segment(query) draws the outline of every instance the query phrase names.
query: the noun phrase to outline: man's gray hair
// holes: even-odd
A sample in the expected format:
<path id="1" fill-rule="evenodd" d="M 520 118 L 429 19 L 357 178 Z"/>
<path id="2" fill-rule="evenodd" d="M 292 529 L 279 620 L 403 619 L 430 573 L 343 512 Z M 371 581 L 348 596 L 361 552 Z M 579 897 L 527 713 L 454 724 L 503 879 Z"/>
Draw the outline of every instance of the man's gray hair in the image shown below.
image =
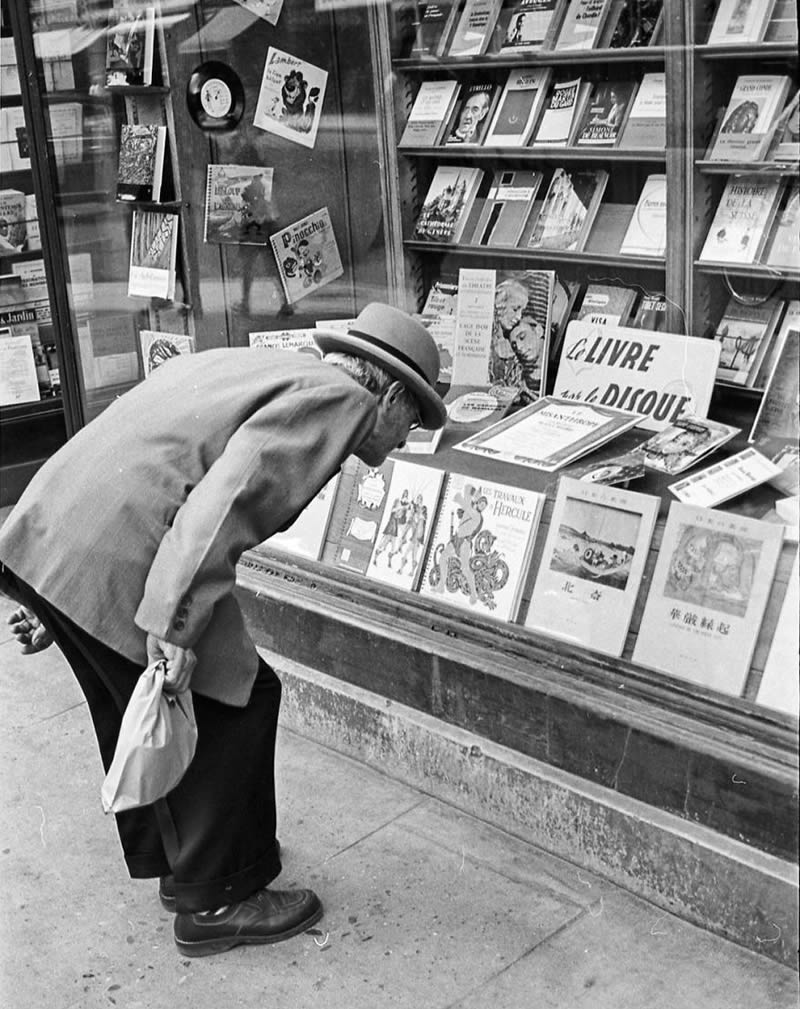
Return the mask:
<path id="1" fill-rule="evenodd" d="M 350 375 L 354 380 L 377 398 L 380 398 L 393 382 L 399 381 L 381 366 L 364 358 L 339 352 L 330 352 L 324 355 L 324 361 L 339 367 Z M 416 403 L 413 394 L 403 385 L 404 394 L 411 408 L 416 410 Z"/>

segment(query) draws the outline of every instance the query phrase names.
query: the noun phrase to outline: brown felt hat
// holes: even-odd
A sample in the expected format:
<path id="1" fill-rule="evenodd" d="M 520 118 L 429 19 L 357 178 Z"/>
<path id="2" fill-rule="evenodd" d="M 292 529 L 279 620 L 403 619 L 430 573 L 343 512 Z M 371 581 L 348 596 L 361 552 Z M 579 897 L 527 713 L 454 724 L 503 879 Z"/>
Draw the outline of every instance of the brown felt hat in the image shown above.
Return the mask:
<path id="1" fill-rule="evenodd" d="M 433 430 L 443 427 L 446 419 L 446 407 L 435 389 L 440 365 L 438 348 L 428 330 L 404 311 L 382 303 L 374 302 L 367 305 L 353 322 L 347 331 L 314 330 L 314 339 L 323 352 L 340 352 L 362 357 L 379 365 L 405 385 L 414 396 L 418 404 L 422 427 Z"/>

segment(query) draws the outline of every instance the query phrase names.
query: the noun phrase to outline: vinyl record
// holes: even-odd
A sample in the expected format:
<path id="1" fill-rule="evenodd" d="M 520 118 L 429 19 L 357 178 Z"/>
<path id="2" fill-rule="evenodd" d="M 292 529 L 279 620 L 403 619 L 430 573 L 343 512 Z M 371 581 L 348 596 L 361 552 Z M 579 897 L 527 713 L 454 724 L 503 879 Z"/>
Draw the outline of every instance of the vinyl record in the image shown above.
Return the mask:
<path id="1" fill-rule="evenodd" d="M 245 101 L 243 86 L 237 74 L 226 64 L 216 61 L 210 61 L 202 64 L 193 71 L 187 84 L 187 105 L 192 118 L 202 130 L 231 130 L 237 125 L 244 111 Z"/>

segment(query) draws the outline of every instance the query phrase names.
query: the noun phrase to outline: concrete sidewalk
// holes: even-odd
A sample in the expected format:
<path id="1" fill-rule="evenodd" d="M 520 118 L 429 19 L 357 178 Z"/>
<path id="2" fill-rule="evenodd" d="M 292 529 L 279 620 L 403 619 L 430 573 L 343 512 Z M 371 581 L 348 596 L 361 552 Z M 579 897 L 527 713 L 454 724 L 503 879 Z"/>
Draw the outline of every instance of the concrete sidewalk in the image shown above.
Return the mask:
<path id="1" fill-rule="evenodd" d="M 60 654 L 54 648 L 36 657 L 21 657 L 4 624 L 11 605 L 0 598 L 0 755 L 3 787 L 0 838 L 3 898 L 0 938 L 0 1004 L 6 1009 L 226 1009 L 237 1006 L 265 1009 L 488 1009 L 797 1009 L 798 977 L 793 971 L 696 928 L 575 867 L 371 769 L 286 730 L 278 741 L 279 818 L 284 870 L 276 886 L 310 885 L 320 894 L 327 912 L 316 930 L 275 946 L 236 949 L 220 956 L 191 960 L 179 957 L 172 941 L 172 917 L 159 906 L 155 882 L 127 880 L 112 820 L 103 816 L 99 795 L 102 775 L 87 707 Z"/>

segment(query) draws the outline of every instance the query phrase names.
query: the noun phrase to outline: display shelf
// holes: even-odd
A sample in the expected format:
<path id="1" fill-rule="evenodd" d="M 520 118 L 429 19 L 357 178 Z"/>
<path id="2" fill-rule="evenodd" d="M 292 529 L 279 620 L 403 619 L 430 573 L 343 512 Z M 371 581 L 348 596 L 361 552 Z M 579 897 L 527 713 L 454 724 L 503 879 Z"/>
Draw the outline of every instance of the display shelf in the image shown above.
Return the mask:
<path id="1" fill-rule="evenodd" d="M 557 262 L 566 264 L 614 266 L 644 270 L 664 270 L 665 257 L 624 256 L 617 254 L 604 254 L 596 252 L 574 252 L 559 250 L 477 246 L 452 243 L 439 243 L 409 239 L 404 241 L 404 246 L 412 251 L 435 253 L 456 253 L 460 255 L 490 259 L 504 258 L 512 260 L 529 261 L 545 266 L 549 262 Z"/>
<path id="2" fill-rule="evenodd" d="M 768 280 L 774 283 L 780 283 L 786 281 L 793 283 L 800 283 L 800 265 L 797 270 L 779 269 L 765 265 L 755 264 L 736 264 L 713 262 L 708 262 L 696 260 L 694 264 L 695 269 L 702 274 L 727 276 L 726 275 Z"/>
<path id="3" fill-rule="evenodd" d="M 532 54 L 507 55 L 493 54 L 471 57 L 436 57 L 422 58 L 402 57 L 391 60 L 395 70 L 406 72 L 428 72 L 437 69 L 469 72 L 475 70 L 546 66 L 575 66 L 576 62 L 606 66 L 616 64 L 659 64 L 665 61 L 665 47 L 656 46 L 630 49 L 599 49 L 580 51 L 549 51 Z"/>
<path id="4" fill-rule="evenodd" d="M 117 206 L 127 206 L 137 209 L 158 212 L 178 212 L 188 207 L 188 204 L 181 200 L 153 201 L 122 199 L 116 196 L 112 201 Z"/>
<path id="5" fill-rule="evenodd" d="M 797 60 L 797 43 L 775 43 L 763 42 L 755 46 L 751 44 L 724 45 L 697 45 L 694 49 L 695 54 L 702 59 L 710 62 L 723 60 L 741 60 L 750 61 L 754 59 L 763 60 Z"/>
<path id="6" fill-rule="evenodd" d="M 426 159 L 471 160 L 536 161 L 551 161 L 588 162 L 603 161 L 639 164 L 645 162 L 649 164 L 665 164 L 666 156 L 663 150 L 650 149 L 622 150 L 611 148 L 589 147 L 533 147 L 505 148 L 463 145 L 450 145 L 437 147 L 401 148 L 398 153 L 404 156 Z"/>
<path id="7" fill-rule="evenodd" d="M 140 95 L 166 95 L 170 94 L 170 87 L 165 85 L 108 85 L 103 88 L 106 93 L 125 96 Z"/>
<path id="8" fill-rule="evenodd" d="M 797 162 L 770 160 L 772 161 L 729 162 L 715 161 L 700 159 L 695 162 L 695 166 L 701 173 L 710 175 L 755 174 L 761 176 L 790 177 L 796 175 L 800 166 Z"/>

